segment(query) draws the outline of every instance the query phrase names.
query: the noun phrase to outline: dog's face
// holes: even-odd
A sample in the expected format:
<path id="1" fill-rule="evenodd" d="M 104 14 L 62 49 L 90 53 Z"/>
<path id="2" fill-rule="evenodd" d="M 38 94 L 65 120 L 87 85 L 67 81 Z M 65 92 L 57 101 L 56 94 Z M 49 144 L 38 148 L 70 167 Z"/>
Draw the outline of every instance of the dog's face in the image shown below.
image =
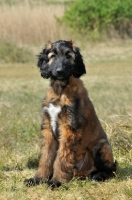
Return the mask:
<path id="1" fill-rule="evenodd" d="M 38 64 L 37 64 L 40 69 L 41 75 L 44 78 L 52 78 L 56 80 L 65 80 L 69 79 L 72 75 L 76 78 L 79 78 L 81 75 L 86 73 L 85 66 L 83 62 L 83 60 L 79 50 L 79 48 L 73 46 L 73 42 L 71 41 L 66 41 L 60 40 L 58 41 L 53 43 L 49 42 L 48 44 L 39 55 L 38 58 Z"/>

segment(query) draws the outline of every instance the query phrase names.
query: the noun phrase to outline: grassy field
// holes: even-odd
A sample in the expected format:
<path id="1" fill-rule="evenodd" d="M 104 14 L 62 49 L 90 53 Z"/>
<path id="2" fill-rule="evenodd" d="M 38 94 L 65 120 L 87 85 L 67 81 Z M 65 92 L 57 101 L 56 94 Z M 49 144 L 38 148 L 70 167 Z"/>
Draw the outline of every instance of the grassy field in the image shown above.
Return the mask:
<path id="1" fill-rule="evenodd" d="M 0 158 L 0 200 L 27 200 L 32 199 L 37 200 L 48 200 L 52 199 L 63 200 L 93 200 L 95 199 L 102 200 L 106 199 L 111 200 L 123 200 L 132 199 L 132 75 L 132 62 L 124 61 L 122 62 L 99 62 L 88 64 L 87 70 L 87 74 L 82 78 L 86 87 L 89 91 L 89 95 L 95 106 L 96 111 L 104 128 L 107 132 L 109 138 L 113 149 L 115 158 L 119 164 L 116 178 L 102 183 L 92 182 L 88 180 L 84 181 L 77 180 L 73 180 L 66 185 L 52 191 L 46 185 L 42 185 L 31 188 L 26 188 L 23 183 L 24 179 L 32 177 L 36 170 L 37 160 L 39 152 L 41 140 L 40 132 L 41 114 L 41 103 L 49 83 L 49 81 L 41 78 L 38 69 L 32 64 L 28 65 L 8 65 L 0 66 L 0 148 L 1 155 Z"/>

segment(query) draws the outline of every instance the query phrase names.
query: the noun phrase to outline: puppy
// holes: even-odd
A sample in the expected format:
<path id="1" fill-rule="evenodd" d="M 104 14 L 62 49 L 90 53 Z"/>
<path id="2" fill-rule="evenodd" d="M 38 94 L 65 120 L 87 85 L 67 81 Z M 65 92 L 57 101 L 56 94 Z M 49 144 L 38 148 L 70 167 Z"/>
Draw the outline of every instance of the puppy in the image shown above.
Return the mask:
<path id="1" fill-rule="evenodd" d="M 105 132 L 102 127 L 94 109 L 93 105 L 88 96 L 87 91 L 80 79 L 81 76 L 86 73 L 85 67 L 79 48 L 75 47 L 72 41 L 59 40 L 59 41 L 53 43 L 49 42 L 48 44 L 38 56 L 38 65 L 42 78 L 50 78 L 50 84 L 46 96 L 43 101 L 42 110 L 43 113 L 41 130 L 43 138 L 38 169 L 34 177 L 25 180 L 25 184 L 29 186 L 47 182 L 50 184 L 59 186 L 62 183 L 70 181 L 74 177 L 78 177 L 83 178 L 90 177 L 92 180 L 103 181 L 114 176 L 116 169 L 116 162 L 114 162 L 112 151 Z"/>

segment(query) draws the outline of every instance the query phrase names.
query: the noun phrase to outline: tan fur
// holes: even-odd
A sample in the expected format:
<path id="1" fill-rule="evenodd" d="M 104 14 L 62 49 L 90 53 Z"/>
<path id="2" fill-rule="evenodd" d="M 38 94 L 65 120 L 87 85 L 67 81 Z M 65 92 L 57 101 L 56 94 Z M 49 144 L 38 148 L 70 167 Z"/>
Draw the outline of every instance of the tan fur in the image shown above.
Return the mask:
<path id="1" fill-rule="evenodd" d="M 49 40 L 48 42 L 47 49 L 50 49 L 52 45 L 51 41 Z"/>

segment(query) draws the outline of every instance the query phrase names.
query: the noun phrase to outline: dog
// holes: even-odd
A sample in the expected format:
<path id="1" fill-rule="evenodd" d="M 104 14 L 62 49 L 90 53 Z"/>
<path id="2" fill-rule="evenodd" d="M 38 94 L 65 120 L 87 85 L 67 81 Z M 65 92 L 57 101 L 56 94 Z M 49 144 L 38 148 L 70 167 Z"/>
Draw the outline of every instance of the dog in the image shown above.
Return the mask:
<path id="1" fill-rule="evenodd" d="M 40 157 L 37 171 L 34 177 L 25 180 L 25 184 L 29 186 L 43 183 L 47 183 L 53 186 L 59 186 L 63 183 L 70 181 L 74 176 L 83 179 L 87 177 L 93 180 L 99 181 L 103 181 L 115 176 L 116 168 L 116 161 L 114 161 L 112 150 L 105 133 L 97 116 L 93 105 L 88 96 L 87 91 L 80 78 L 86 71 L 82 56 L 79 48 L 74 45 L 73 41 L 60 40 L 53 43 L 49 42 L 38 56 L 38 65 L 42 77 L 50 80 L 50 85 L 47 91 L 46 97 L 44 98 L 42 106 L 42 122 L 41 129 L 43 138 Z"/>

